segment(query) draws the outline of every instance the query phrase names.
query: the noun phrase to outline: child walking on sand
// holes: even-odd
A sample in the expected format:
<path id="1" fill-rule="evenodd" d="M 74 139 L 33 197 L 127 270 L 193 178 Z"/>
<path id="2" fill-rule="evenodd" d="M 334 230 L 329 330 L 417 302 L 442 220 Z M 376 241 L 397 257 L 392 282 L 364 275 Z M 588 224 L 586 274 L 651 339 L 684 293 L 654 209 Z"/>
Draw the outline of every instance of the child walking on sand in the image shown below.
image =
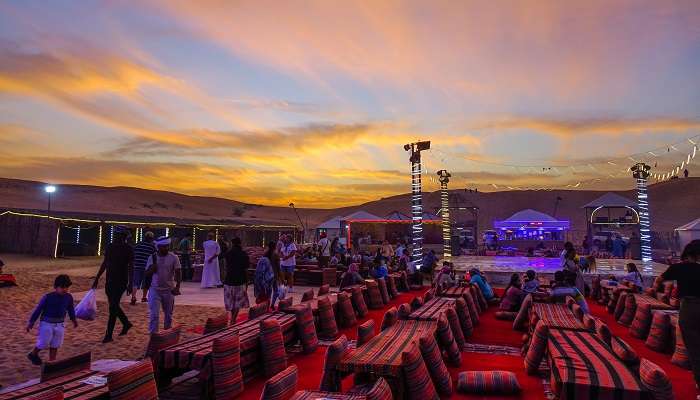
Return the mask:
<path id="1" fill-rule="evenodd" d="M 28 333 L 33 327 L 35 322 L 41 317 L 38 329 L 36 346 L 27 356 L 30 361 L 35 365 L 41 365 L 42 361 L 39 355 L 39 351 L 49 348 L 49 359 L 52 361 L 56 359 L 58 348 L 62 345 L 64 337 L 64 321 L 67 313 L 75 328 L 78 324 L 76 318 L 73 297 L 68 291 L 72 283 L 68 275 L 63 274 L 57 276 L 54 283 L 54 291 L 46 294 L 42 297 L 31 316 L 26 329 Z"/>

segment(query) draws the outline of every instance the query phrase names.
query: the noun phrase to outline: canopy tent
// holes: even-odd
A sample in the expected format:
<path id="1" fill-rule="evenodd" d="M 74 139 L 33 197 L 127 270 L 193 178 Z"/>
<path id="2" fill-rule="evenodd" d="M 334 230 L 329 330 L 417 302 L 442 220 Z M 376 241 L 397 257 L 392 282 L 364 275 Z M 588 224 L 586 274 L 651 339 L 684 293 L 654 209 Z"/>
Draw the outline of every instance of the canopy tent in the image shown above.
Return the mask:
<path id="1" fill-rule="evenodd" d="M 408 216 L 395 210 L 385 216 L 385 220 L 390 221 L 412 221 L 411 217 Z"/>
<path id="2" fill-rule="evenodd" d="M 322 223 L 316 227 L 316 239 L 319 240 L 321 232 L 325 232 L 329 238 L 340 237 L 341 235 L 342 224 L 343 216 L 336 216 Z"/>
<path id="3" fill-rule="evenodd" d="M 681 251 L 689 242 L 700 239 L 700 218 L 698 218 L 686 224 L 676 228 L 673 230 L 677 233 L 678 241 Z"/>
<path id="4" fill-rule="evenodd" d="M 377 223 L 383 219 L 375 215 L 362 210 L 360 210 L 341 218 L 343 221 L 350 222 L 372 222 L 376 221 Z"/>
<path id="5" fill-rule="evenodd" d="M 510 217 L 504 220 L 494 221 L 494 227 L 501 237 L 508 239 L 526 239 L 541 240 L 546 239 L 561 240 L 563 236 L 563 231 L 570 229 L 570 221 L 566 220 L 558 220 L 547 214 L 531 209 L 526 209 L 515 213 Z"/>
<path id="6" fill-rule="evenodd" d="M 582 206 L 581 208 L 596 208 L 601 207 L 622 208 L 627 207 L 636 208 L 637 206 L 636 202 L 632 200 L 615 193 L 609 192 Z"/>

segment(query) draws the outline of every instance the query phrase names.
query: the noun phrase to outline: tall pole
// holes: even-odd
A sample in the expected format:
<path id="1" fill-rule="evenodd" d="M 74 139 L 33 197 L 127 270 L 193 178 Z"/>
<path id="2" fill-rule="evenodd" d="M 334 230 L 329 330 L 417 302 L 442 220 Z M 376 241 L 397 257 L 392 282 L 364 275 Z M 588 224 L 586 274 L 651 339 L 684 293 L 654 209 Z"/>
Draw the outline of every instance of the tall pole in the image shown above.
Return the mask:
<path id="1" fill-rule="evenodd" d="M 442 222 L 443 244 L 443 258 L 447 261 L 451 261 L 451 227 L 449 203 L 449 194 L 447 186 L 451 174 L 445 170 L 439 170 L 437 173 L 441 186 L 441 212 Z"/>
<path id="2" fill-rule="evenodd" d="M 638 205 L 640 230 L 641 256 L 643 262 L 648 262 L 652 260 L 651 235 L 650 213 L 647 186 L 647 181 L 649 176 L 651 167 L 644 163 L 636 163 L 631 169 L 633 176 L 636 180 L 637 186 L 637 201 Z"/>
<path id="3" fill-rule="evenodd" d="M 423 215 L 421 174 L 422 170 L 421 161 L 421 151 L 430 149 L 430 141 L 424 141 L 404 145 L 404 150 L 411 152 L 410 160 L 411 164 L 411 184 L 412 190 L 411 201 L 412 223 L 412 261 L 418 271 L 422 268 L 423 251 L 422 247 L 423 239 L 423 230 L 422 221 Z"/>
<path id="4" fill-rule="evenodd" d="M 298 219 L 302 229 L 302 243 L 306 242 L 305 241 L 305 231 L 306 229 L 298 212 L 296 208 L 295 207 L 294 203 L 289 203 L 289 207 L 291 207 L 294 211 Z"/>

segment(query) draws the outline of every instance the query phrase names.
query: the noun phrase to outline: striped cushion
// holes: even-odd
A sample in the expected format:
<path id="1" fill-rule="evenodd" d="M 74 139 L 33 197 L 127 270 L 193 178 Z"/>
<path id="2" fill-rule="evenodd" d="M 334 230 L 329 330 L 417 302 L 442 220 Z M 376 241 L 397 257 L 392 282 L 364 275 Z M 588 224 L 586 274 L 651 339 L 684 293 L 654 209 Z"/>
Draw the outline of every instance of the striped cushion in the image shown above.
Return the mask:
<path id="1" fill-rule="evenodd" d="M 646 359 L 642 359 L 640 364 L 639 373 L 641 380 L 644 385 L 651 393 L 651 397 L 655 400 L 670 400 L 674 398 L 672 390 L 672 386 L 670 381 L 664 370 L 657 365 Z"/>
<path id="2" fill-rule="evenodd" d="M 357 287 L 352 290 L 351 297 L 353 306 L 359 317 L 362 318 L 368 314 L 368 308 L 364 298 L 363 292 L 360 287 Z"/>
<path id="3" fill-rule="evenodd" d="M 478 314 L 480 314 L 484 311 L 482 307 L 478 297 L 477 290 L 474 285 L 470 285 L 469 288 L 470 293 L 473 299 L 478 312 Z"/>
<path id="4" fill-rule="evenodd" d="M 158 393 L 154 377 L 154 373 L 152 363 L 148 360 L 143 360 L 127 367 L 111 372 L 108 376 L 108 386 L 110 399 L 115 400 L 133 400 L 135 399 L 144 400 L 158 399 Z"/>
<path id="5" fill-rule="evenodd" d="M 54 387 L 54 388 L 47 390 L 41 392 L 36 394 L 25 397 L 22 397 L 26 400 L 63 400 L 64 396 L 63 387 Z"/>
<path id="6" fill-rule="evenodd" d="M 453 392 L 452 381 L 448 370 L 443 360 L 441 353 L 433 335 L 427 335 L 420 338 L 419 343 L 419 347 L 423 358 L 433 382 L 439 394 L 446 396 L 451 396 Z"/>
<path id="7" fill-rule="evenodd" d="M 298 380 L 298 370 L 296 365 L 291 365 L 268 380 L 265 384 L 261 395 L 260 400 L 287 400 L 293 396 L 296 391 Z"/>
<path id="8" fill-rule="evenodd" d="M 159 354 L 161 350 L 174 345 L 178 343 L 181 335 L 181 326 L 175 326 L 170 329 L 150 334 L 149 340 L 144 358 L 150 358 L 153 364 L 153 368 L 157 371 L 157 367 L 159 360 Z M 174 364 L 174 360 L 173 362 L 169 364 Z"/>
<path id="9" fill-rule="evenodd" d="M 600 280 L 601 282 L 600 276 L 594 276 L 591 281 L 591 297 L 594 299 L 599 299 L 601 295 L 601 289 Z"/>
<path id="10" fill-rule="evenodd" d="M 616 303 L 615 301 L 615 306 L 613 314 L 615 320 L 619 320 L 623 313 L 626 307 L 626 298 L 628 297 L 628 293 L 626 292 L 620 292 L 619 290 L 615 292 L 617 292 L 619 297 L 618 297 Z M 614 295 L 613 298 L 614 300 Z"/>
<path id="11" fill-rule="evenodd" d="M 671 293 L 669 303 L 672 307 L 677 308 L 680 306 L 680 300 L 678 297 L 678 286 L 674 284 L 674 287 Z"/>
<path id="12" fill-rule="evenodd" d="M 382 301 L 384 304 L 388 304 L 390 300 L 389 295 L 387 284 L 384 278 L 378 278 L 380 279 L 376 279 L 379 289 Z"/>
<path id="13" fill-rule="evenodd" d="M 204 328 L 203 334 L 208 334 L 219 330 L 225 328 L 228 324 L 229 313 L 225 313 L 215 317 L 207 319 Z"/>
<path id="14" fill-rule="evenodd" d="M 580 321 L 584 320 L 583 319 L 584 314 L 583 310 L 580 305 L 579 305 L 575 303 L 571 306 L 571 310 L 576 318 L 577 319 Z"/>
<path id="15" fill-rule="evenodd" d="M 398 311 L 395 307 L 391 307 L 384 315 L 382 321 L 380 331 L 384 331 L 384 330 L 389 328 L 395 324 L 397 322 L 398 318 Z"/>
<path id="16" fill-rule="evenodd" d="M 320 386 L 318 390 L 337 392 L 341 390 L 341 380 L 336 371 L 336 367 L 342 358 L 349 350 L 349 344 L 347 336 L 343 335 L 327 347 L 324 363 Z"/>
<path id="17" fill-rule="evenodd" d="M 317 296 L 321 296 L 330 293 L 330 286 L 329 284 L 325 284 L 320 286 L 317 292 Z"/>
<path id="18" fill-rule="evenodd" d="M 290 296 L 278 302 L 278 310 L 281 311 L 285 310 L 291 307 L 293 303 L 293 299 L 292 296 Z"/>
<path id="19" fill-rule="evenodd" d="M 473 326 L 476 327 L 479 323 L 479 309 L 476 303 L 477 303 L 472 294 L 470 290 L 463 292 L 463 296 L 467 303 L 472 321 Z"/>
<path id="20" fill-rule="evenodd" d="M 439 400 L 439 397 L 417 345 L 412 342 L 407 351 L 402 353 L 402 365 L 406 381 L 411 383 L 407 385 L 406 398 L 410 400 Z"/>
<path id="21" fill-rule="evenodd" d="M 431 289 L 427 291 L 426 292 L 423 297 L 424 298 L 424 302 L 427 302 L 435 297 L 435 289 Z"/>
<path id="22" fill-rule="evenodd" d="M 473 332 L 473 325 L 471 317 L 466 301 L 460 297 L 455 302 L 455 306 L 457 314 L 461 323 L 462 332 L 465 337 L 470 337 Z"/>
<path id="23" fill-rule="evenodd" d="M 451 330 L 457 344 L 460 349 L 464 348 L 466 346 L 466 342 L 461 326 L 459 319 L 456 312 L 452 307 L 446 308 L 444 313 L 448 321 Z"/>
<path id="24" fill-rule="evenodd" d="M 414 311 L 421 307 L 422 306 L 424 302 L 422 297 L 421 296 L 417 296 L 415 297 L 414 297 L 410 304 L 411 306 L 411 310 Z"/>
<path id="25" fill-rule="evenodd" d="M 457 389 L 459 392 L 481 394 L 514 394 L 520 392 L 521 388 L 514 373 L 509 371 L 464 371 L 459 373 L 458 378 Z"/>
<path id="26" fill-rule="evenodd" d="M 653 315 L 651 328 L 648 336 L 644 344 L 651 349 L 660 352 L 665 351 L 668 347 L 670 340 L 670 329 L 671 323 L 669 314 L 665 312 L 654 312 Z"/>
<path id="27" fill-rule="evenodd" d="M 481 289 L 478 285 L 474 285 L 473 288 L 474 286 L 476 290 L 477 298 L 478 302 L 483 310 L 485 311 L 488 307 L 488 303 Z"/>
<path id="28" fill-rule="evenodd" d="M 41 368 L 40 381 L 43 382 L 75 372 L 83 370 L 89 370 L 91 366 L 91 353 L 90 351 L 67 358 L 54 361 L 47 361 L 42 364 Z"/>
<path id="29" fill-rule="evenodd" d="M 438 319 L 437 329 L 438 339 L 441 344 L 441 348 L 445 350 L 447 354 L 449 362 L 453 365 L 458 366 L 461 364 L 461 353 L 457 343 L 451 330 L 450 325 L 443 313 Z"/>
<path id="30" fill-rule="evenodd" d="M 549 329 L 541 320 L 535 327 L 525 359 L 525 364 L 528 374 L 532 375 L 537 373 L 543 358 L 544 358 L 546 348 Z"/>
<path id="31" fill-rule="evenodd" d="M 526 323 L 528 321 L 529 311 L 531 307 L 532 301 L 532 295 L 527 295 L 524 300 L 518 313 L 513 323 L 513 330 L 521 330 L 525 329 Z"/>
<path id="32" fill-rule="evenodd" d="M 357 345 L 358 347 L 372 339 L 375 335 L 375 323 L 374 319 L 369 319 L 357 327 Z"/>
<path id="33" fill-rule="evenodd" d="M 316 332 L 312 310 L 310 304 L 295 310 L 296 322 L 297 331 L 303 348 L 304 353 L 311 353 L 315 351 L 318 346 L 319 342 Z"/>
<path id="34" fill-rule="evenodd" d="M 248 319 L 251 320 L 256 318 L 268 312 L 269 310 L 269 305 L 268 301 L 263 301 L 263 302 L 250 307 L 248 311 Z"/>
<path id="35" fill-rule="evenodd" d="M 392 400 L 393 398 L 392 392 L 390 387 L 386 380 L 380 377 L 375 383 L 373 387 L 368 391 L 364 394 L 367 396 L 367 400 Z"/>
<path id="36" fill-rule="evenodd" d="M 687 349 L 684 343 L 684 340 L 682 335 L 682 331 L 679 324 L 676 324 L 675 331 L 676 341 L 675 346 L 675 350 L 671 359 L 672 363 L 682 368 L 690 370 L 691 366 Z"/>
<path id="37" fill-rule="evenodd" d="M 269 318 L 260 322 L 260 340 L 263 370 L 266 377 L 272 377 L 287 368 L 287 357 L 284 345 L 284 339 L 279 322 L 275 319 Z"/>
<path id="38" fill-rule="evenodd" d="M 399 319 L 404 320 L 411 314 L 411 308 L 409 304 L 407 303 L 403 303 L 399 306 L 398 311 L 398 313 Z"/>
<path id="39" fill-rule="evenodd" d="M 369 308 L 376 309 L 383 308 L 384 303 L 383 302 L 381 293 L 377 281 L 366 281 L 366 285 L 368 297 L 369 305 L 368 303 Z"/>
<path id="40" fill-rule="evenodd" d="M 624 310 L 620 317 L 616 320 L 622 325 L 628 327 L 630 326 L 634 318 L 636 311 L 637 306 L 635 296 L 630 294 L 625 297 L 625 305 Z"/>
<path id="41" fill-rule="evenodd" d="M 596 318 L 595 321 L 595 327 L 596 335 L 605 343 L 609 346 L 611 346 L 612 334 L 608 326 L 600 319 Z"/>
<path id="42" fill-rule="evenodd" d="M 636 366 L 639 362 L 639 357 L 634 349 L 630 345 L 620 338 L 614 335 L 611 342 L 613 351 L 619 359 L 629 366 Z"/>
<path id="43" fill-rule="evenodd" d="M 651 307 L 650 304 L 641 304 L 637 307 L 634 319 L 631 324 L 629 330 L 631 336 L 640 339 L 644 339 L 648 336 L 651 325 L 652 319 Z"/>
<path id="44" fill-rule="evenodd" d="M 391 276 L 389 276 L 385 278 L 387 283 L 388 290 L 391 297 L 394 298 L 398 296 L 399 295 L 397 287 L 396 279 L 395 277 L 390 275 Z"/>
<path id="45" fill-rule="evenodd" d="M 302 293 L 301 303 L 302 302 L 309 301 L 313 299 L 314 298 L 314 294 L 313 289 L 309 289 Z"/>
<path id="46" fill-rule="evenodd" d="M 338 312 L 340 313 L 339 319 L 341 326 L 345 327 L 349 327 L 355 325 L 357 321 L 356 319 L 355 312 L 353 308 L 352 303 L 349 297 L 346 293 L 342 292 L 337 295 Z"/>
<path id="47" fill-rule="evenodd" d="M 240 346 L 238 333 L 216 338 L 213 343 L 212 348 L 212 370 L 214 391 L 216 399 L 233 399 L 243 392 L 244 386 L 240 360 Z"/>
<path id="48" fill-rule="evenodd" d="M 320 338 L 334 340 L 338 334 L 338 329 L 334 311 L 330 299 L 326 296 L 318 297 L 319 326 L 319 330 L 318 334 Z"/>
<path id="49" fill-rule="evenodd" d="M 595 322 L 596 318 L 589 314 L 584 314 L 582 321 L 587 330 L 594 331 L 595 331 Z"/>
<path id="50" fill-rule="evenodd" d="M 518 314 L 517 312 L 508 311 L 504 311 L 498 310 L 500 311 L 496 311 L 494 315 L 496 319 L 501 320 L 510 321 L 514 321 Z"/>

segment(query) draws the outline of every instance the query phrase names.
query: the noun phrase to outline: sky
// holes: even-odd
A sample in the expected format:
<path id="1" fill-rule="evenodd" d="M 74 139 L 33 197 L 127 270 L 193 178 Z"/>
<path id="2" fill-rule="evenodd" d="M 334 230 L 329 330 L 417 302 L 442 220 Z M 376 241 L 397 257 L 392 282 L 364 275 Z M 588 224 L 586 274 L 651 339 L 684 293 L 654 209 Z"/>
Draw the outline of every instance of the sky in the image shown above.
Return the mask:
<path id="1" fill-rule="evenodd" d="M 331 208 L 369 201 L 410 191 L 410 165 L 403 144 L 430 139 L 433 148 L 423 153 L 424 190 L 437 190 L 436 170 L 447 169 L 453 176 L 449 187 L 488 190 L 567 188 L 575 189 L 628 189 L 635 184 L 626 168 L 639 160 L 651 164 L 654 172 L 665 173 L 685 160 L 700 136 L 700 1 L 514 1 L 509 3 L 482 1 L 164 1 L 5 1 L 0 2 L 0 176 L 49 182 L 161 189 L 196 195 L 219 196 L 257 204 Z M 700 172 L 693 159 L 689 172 Z"/>

